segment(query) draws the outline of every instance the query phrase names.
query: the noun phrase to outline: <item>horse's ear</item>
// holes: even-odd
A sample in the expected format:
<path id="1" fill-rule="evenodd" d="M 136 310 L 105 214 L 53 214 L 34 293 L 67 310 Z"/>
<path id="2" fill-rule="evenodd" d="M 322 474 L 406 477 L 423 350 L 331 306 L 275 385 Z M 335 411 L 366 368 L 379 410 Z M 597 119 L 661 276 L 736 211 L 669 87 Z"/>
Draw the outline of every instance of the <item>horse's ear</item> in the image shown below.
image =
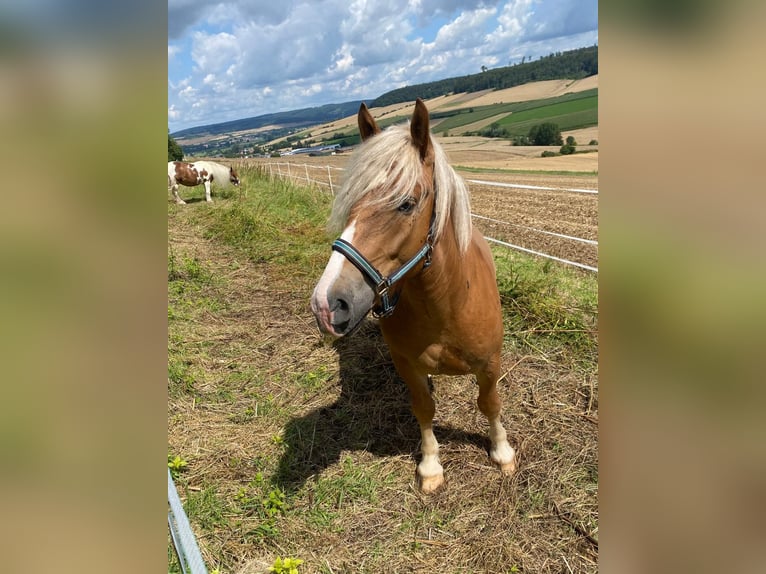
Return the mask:
<path id="1" fill-rule="evenodd" d="M 362 101 L 358 114 L 358 125 L 362 141 L 364 141 L 373 135 L 377 134 L 381 131 L 365 104 Z"/>
<path id="2" fill-rule="evenodd" d="M 410 125 L 411 136 L 413 140 L 413 145 L 419 150 L 421 161 L 424 161 L 428 155 L 431 146 L 430 141 L 430 135 L 429 116 L 427 108 L 422 100 L 419 97 L 416 101 L 415 107 Z"/>

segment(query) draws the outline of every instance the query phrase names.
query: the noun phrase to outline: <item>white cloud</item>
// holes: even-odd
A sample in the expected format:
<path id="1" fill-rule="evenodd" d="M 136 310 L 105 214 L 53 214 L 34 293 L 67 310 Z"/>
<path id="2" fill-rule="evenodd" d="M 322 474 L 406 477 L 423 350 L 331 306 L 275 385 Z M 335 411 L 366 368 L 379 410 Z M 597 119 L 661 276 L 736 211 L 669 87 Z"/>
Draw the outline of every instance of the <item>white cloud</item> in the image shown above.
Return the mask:
<path id="1" fill-rule="evenodd" d="M 434 50 L 452 50 L 481 45 L 484 40 L 483 28 L 486 22 L 495 15 L 496 11 L 493 9 L 480 9 L 475 11 L 462 13 L 453 21 L 443 26 L 438 32 L 434 42 Z"/>
<path id="2" fill-rule="evenodd" d="M 168 76 L 169 121 L 172 129 L 354 99 L 373 98 L 399 86 L 478 72 L 481 66 L 505 65 L 521 58 L 589 45 L 597 35 L 597 0 L 354 0 L 168 0 L 169 33 L 168 60 L 174 62 Z"/>
<path id="3" fill-rule="evenodd" d="M 232 34 L 224 32 L 212 35 L 202 32 L 196 32 L 193 36 L 192 58 L 196 65 L 199 72 L 206 75 L 224 70 L 232 61 L 236 61 L 241 55 L 239 44 L 240 40 Z"/>

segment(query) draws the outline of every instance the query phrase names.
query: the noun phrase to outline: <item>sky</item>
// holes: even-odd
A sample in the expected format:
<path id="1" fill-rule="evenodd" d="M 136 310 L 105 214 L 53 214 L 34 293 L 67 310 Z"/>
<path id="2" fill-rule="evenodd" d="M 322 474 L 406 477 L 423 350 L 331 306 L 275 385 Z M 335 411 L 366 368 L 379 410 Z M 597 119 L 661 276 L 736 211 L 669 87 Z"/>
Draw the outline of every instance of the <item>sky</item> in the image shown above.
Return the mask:
<path id="1" fill-rule="evenodd" d="M 168 128 L 173 132 L 190 127 L 327 104 L 358 100 L 368 101 L 399 87 L 481 72 L 482 66 L 493 69 L 561 51 L 598 44 L 598 0 L 516 0 L 512 1 L 472 0 L 168 0 Z"/>

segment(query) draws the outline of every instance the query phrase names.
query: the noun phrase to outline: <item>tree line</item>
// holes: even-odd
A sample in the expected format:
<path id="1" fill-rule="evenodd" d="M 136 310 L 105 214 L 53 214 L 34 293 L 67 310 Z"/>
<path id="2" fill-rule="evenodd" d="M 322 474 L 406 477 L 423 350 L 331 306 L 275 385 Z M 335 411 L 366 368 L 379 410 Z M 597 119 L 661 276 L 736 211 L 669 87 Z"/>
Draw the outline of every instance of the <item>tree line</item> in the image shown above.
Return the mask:
<path id="1" fill-rule="evenodd" d="M 562 52 L 552 53 L 537 60 L 505 67 L 490 69 L 483 66 L 480 73 L 398 88 L 382 95 L 371 102 L 370 107 L 376 107 L 411 101 L 418 97 L 428 99 L 453 93 L 474 92 L 489 89 L 504 89 L 531 82 L 555 79 L 579 79 L 598 74 L 598 45 Z"/>

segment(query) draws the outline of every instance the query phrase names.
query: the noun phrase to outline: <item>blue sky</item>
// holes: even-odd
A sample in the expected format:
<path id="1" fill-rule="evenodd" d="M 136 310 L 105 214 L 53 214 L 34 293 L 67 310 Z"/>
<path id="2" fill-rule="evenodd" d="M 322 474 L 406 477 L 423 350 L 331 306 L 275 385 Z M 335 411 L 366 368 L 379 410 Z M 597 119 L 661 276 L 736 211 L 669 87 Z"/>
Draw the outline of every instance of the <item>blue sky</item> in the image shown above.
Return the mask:
<path id="1" fill-rule="evenodd" d="M 516 0 L 511 2 L 468 0 L 168 0 L 168 124 L 171 131 L 281 111 L 360 99 L 372 99 L 397 87 L 479 72 L 483 66 L 494 68 L 556 52 L 598 43 L 598 0 Z"/>

